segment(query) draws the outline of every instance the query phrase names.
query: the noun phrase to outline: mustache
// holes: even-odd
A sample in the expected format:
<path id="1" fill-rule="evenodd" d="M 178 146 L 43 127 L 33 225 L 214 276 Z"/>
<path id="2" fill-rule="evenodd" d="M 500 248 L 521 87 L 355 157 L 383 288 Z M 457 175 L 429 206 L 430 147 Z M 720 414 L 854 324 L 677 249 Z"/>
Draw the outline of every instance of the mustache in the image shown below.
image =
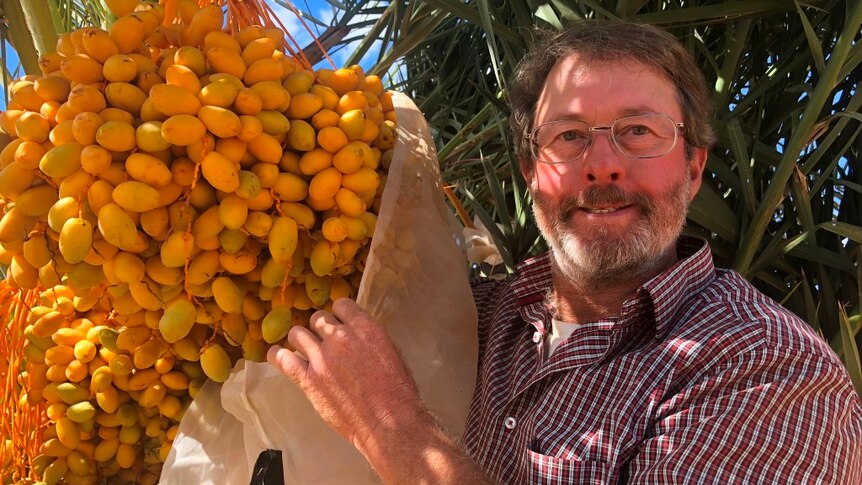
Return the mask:
<path id="1" fill-rule="evenodd" d="M 642 194 L 633 193 L 629 193 L 616 186 L 608 186 L 604 187 L 590 186 L 579 194 L 564 198 L 560 203 L 558 214 L 562 220 L 568 220 L 574 211 L 584 207 L 593 207 L 601 205 L 627 206 L 632 205 L 640 208 L 646 217 L 653 212 L 654 206 L 653 202 L 646 196 Z"/>

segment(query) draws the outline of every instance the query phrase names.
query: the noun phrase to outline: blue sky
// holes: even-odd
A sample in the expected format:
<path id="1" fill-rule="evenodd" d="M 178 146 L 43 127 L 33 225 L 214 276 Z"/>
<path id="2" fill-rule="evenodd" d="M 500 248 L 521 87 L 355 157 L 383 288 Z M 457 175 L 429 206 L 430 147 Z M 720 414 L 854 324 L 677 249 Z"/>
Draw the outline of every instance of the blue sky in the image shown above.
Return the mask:
<path id="1" fill-rule="evenodd" d="M 306 46 L 312 42 L 312 38 L 307 32 L 305 28 L 301 26 L 300 20 L 289 10 L 281 6 L 274 1 L 268 2 L 287 30 L 300 46 Z M 321 0 L 305 0 L 301 1 L 295 1 L 294 4 L 297 8 L 310 14 L 319 20 L 325 23 L 329 23 L 332 19 L 334 15 L 332 6 Z M 306 24 L 318 37 L 323 31 L 323 27 L 306 20 Z M 344 53 L 338 53 L 342 59 L 332 59 L 338 64 L 342 64 L 347 55 L 345 50 Z"/>
<path id="2" fill-rule="evenodd" d="M 311 44 L 312 40 L 295 15 L 287 9 L 270 0 L 269 3 L 287 29 L 302 47 Z M 294 4 L 297 8 L 310 14 L 322 22 L 327 24 L 331 22 L 335 13 L 332 6 L 324 0 L 295 0 Z M 344 66 L 350 55 L 359 43 L 359 39 L 350 45 L 345 46 L 330 54 L 333 61 L 339 67 Z M 359 64 L 367 69 L 373 65 L 380 45 L 378 41 L 366 54 Z M 323 32 L 324 28 L 313 23 L 305 22 L 317 37 Z M 364 33 L 361 29 L 349 33 L 350 38 L 361 38 Z M 315 67 L 328 67 L 328 61 L 323 60 Z M 370 30 L 370 26 L 363 30 Z"/>
<path id="3" fill-rule="evenodd" d="M 14 71 L 19 64 L 19 60 L 17 54 L 11 46 L 7 43 L 5 47 L 5 53 L 7 58 L 2 60 L 9 71 L 14 75 Z M 4 95 L 0 94 L 0 110 L 4 110 L 6 106 L 5 97 Z"/>
<path id="4" fill-rule="evenodd" d="M 268 0 L 269 4 L 278 17 L 300 46 L 304 47 L 311 43 L 312 39 L 295 15 L 287 9 L 279 5 L 274 0 Z M 333 7 L 324 0 L 295 0 L 294 5 L 301 10 L 309 13 L 324 23 L 329 23 L 334 16 Z M 6 50 L 6 57 L 2 61 L 13 74 L 19 63 L 18 56 L 7 43 Z M 353 49 L 349 47 L 340 49 L 331 56 L 336 65 L 343 66 Z M 317 26 L 311 22 L 305 21 L 309 28 L 318 36 L 318 30 L 322 31 L 322 27 Z M 368 59 L 364 59 L 359 63 L 367 68 L 373 63 Z M 5 97 L 0 94 L 0 110 L 5 109 Z M 354 31 L 351 36 L 358 35 Z M 325 60 L 320 66 L 327 64 Z M 19 75 L 23 74 L 22 70 Z"/>

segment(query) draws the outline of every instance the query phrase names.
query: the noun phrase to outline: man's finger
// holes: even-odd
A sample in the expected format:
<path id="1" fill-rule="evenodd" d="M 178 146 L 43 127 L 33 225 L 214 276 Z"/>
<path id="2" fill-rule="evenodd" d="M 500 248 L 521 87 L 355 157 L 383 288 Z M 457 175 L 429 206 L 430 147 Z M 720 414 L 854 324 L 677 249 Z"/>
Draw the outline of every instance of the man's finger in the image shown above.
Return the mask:
<path id="1" fill-rule="evenodd" d="M 332 314 L 340 321 L 346 323 L 371 324 L 377 325 L 376 321 L 361 307 L 353 300 L 346 298 L 340 298 L 332 304 Z"/>
<path id="2" fill-rule="evenodd" d="M 273 366 L 283 373 L 293 382 L 300 385 L 304 380 L 307 372 L 308 362 L 301 358 L 293 352 L 278 345 L 273 345 L 267 353 L 267 361 Z"/>
<path id="3" fill-rule="evenodd" d="M 288 333 L 288 342 L 310 362 L 318 361 L 320 357 L 320 340 L 310 329 L 300 326 L 293 326 Z"/>
<path id="4" fill-rule="evenodd" d="M 341 324 L 335 316 L 330 313 L 323 311 L 318 311 L 311 316 L 309 321 L 311 329 L 319 336 L 323 339 L 332 336 Z"/>

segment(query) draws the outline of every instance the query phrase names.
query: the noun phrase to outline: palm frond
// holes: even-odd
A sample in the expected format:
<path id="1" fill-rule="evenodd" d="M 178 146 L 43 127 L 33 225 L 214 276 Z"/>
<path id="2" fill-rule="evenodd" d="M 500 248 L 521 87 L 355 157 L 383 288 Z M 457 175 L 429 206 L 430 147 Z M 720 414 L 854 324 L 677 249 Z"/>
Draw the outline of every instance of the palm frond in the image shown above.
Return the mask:
<path id="1" fill-rule="evenodd" d="M 367 34 L 363 46 L 380 46 L 378 69 L 386 69 L 400 59 L 407 79 L 397 87 L 411 95 L 426 115 L 436 139 L 442 174 L 465 201 L 465 206 L 489 228 L 509 267 L 545 248 L 528 214 L 528 195 L 509 146 L 506 125 L 505 84 L 537 27 L 560 28 L 568 21 L 583 18 L 622 18 L 660 25 L 685 41 L 714 90 L 719 140 L 709 157 L 701 191 L 691 205 L 686 231 L 709 239 L 717 264 L 736 268 L 767 294 L 801 316 L 826 338 L 840 356 L 848 349 L 859 358 L 849 339 L 860 345 L 860 236 L 862 229 L 862 174 L 860 170 L 862 121 L 858 80 L 862 71 L 862 3 L 835 0 L 795 1 L 761 0 L 739 1 L 697 0 L 685 3 L 638 0 L 562 0 L 492 3 L 485 0 L 392 0 L 373 4 L 384 11 Z"/>

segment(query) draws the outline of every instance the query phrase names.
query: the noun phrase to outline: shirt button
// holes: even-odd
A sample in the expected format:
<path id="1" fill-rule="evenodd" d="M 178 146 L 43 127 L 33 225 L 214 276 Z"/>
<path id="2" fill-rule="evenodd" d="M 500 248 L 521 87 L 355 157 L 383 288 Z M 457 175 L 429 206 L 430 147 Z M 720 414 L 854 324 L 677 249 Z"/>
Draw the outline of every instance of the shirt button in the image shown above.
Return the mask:
<path id="1" fill-rule="evenodd" d="M 510 417 L 505 418 L 504 422 L 504 426 L 508 429 L 511 430 L 515 428 L 517 423 L 516 422 L 515 418 L 510 416 Z"/>
<path id="2" fill-rule="evenodd" d="M 542 335 L 540 332 L 536 331 L 533 335 L 532 337 L 532 341 L 535 343 L 539 343 L 542 339 Z"/>

